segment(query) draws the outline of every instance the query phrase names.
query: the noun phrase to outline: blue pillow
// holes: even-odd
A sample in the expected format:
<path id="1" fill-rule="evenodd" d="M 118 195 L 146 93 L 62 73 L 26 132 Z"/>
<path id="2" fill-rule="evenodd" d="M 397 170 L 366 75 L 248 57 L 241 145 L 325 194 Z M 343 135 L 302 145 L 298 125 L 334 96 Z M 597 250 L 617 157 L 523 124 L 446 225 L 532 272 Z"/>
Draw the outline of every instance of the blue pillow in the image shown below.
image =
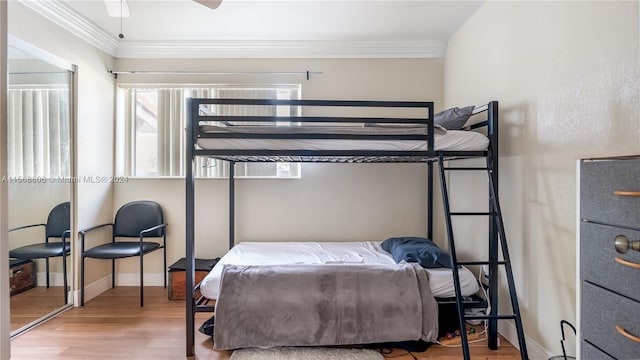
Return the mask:
<path id="1" fill-rule="evenodd" d="M 423 268 L 451 268 L 451 263 L 449 254 L 440 248 L 429 239 L 417 237 L 397 237 L 390 238 L 382 242 L 381 246 L 385 251 L 389 252 L 397 263 L 402 261 L 419 263 Z"/>

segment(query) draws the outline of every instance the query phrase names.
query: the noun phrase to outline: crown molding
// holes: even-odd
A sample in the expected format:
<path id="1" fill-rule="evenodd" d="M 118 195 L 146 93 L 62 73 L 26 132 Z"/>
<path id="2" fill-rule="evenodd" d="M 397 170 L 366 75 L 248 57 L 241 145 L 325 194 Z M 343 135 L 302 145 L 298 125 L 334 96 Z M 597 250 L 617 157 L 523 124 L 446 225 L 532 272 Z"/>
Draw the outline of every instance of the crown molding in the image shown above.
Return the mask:
<path id="1" fill-rule="evenodd" d="M 328 40 L 189 40 L 118 40 L 108 33 L 60 1 L 18 0 L 24 5 L 104 52 L 118 58 L 444 58 L 447 42 L 430 40 L 376 41 L 340 40 L 336 41 Z"/>
<path id="2" fill-rule="evenodd" d="M 85 41 L 110 55 L 115 56 L 118 46 L 118 41 L 105 31 L 63 3 L 59 1 L 23 0 L 17 0 L 22 4 Z"/>
<path id="3" fill-rule="evenodd" d="M 147 41 L 125 40 L 121 41 L 115 56 L 121 58 L 443 58 L 446 50 L 446 42 L 436 41 L 355 41 L 303 40 L 191 40 Z"/>

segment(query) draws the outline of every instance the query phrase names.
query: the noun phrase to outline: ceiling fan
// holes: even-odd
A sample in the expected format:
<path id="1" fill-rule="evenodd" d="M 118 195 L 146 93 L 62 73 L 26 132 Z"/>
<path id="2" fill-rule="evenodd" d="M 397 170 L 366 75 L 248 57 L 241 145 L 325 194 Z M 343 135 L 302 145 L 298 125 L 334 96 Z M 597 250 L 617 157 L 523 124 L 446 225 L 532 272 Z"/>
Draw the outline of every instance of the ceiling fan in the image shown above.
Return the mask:
<path id="1" fill-rule="evenodd" d="M 203 5 L 209 8 L 214 9 L 218 8 L 220 5 L 222 1 L 223 0 L 194 0 L 194 1 Z"/>
<path id="2" fill-rule="evenodd" d="M 122 32 L 122 18 L 131 16 L 127 0 L 104 0 L 104 2 L 108 15 L 112 17 L 119 17 L 121 24 L 120 34 L 117 36 L 121 39 L 125 38 Z M 211 9 L 216 9 L 221 5 L 222 0 L 193 0 L 193 1 Z"/>
<path id="3" fill-rule="evenodd" d="M 127 0 L 104 0 L 105 5 L 108 15 L 114 17 L 129 17 L 130 13 L 128 4 Z M 215 9 L 219 7 L 222 1 L 223 0 L 192 0 L 202 5 L 211 9 Z"/>

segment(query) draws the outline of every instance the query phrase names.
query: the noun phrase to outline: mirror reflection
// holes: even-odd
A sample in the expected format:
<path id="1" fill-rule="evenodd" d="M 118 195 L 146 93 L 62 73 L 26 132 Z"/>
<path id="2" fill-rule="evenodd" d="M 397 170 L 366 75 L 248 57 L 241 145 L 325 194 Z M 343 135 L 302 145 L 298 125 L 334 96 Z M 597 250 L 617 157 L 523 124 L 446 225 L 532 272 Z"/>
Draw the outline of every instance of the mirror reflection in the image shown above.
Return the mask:
<path id="1" fill-rule="evenodd" d="M 9 201 L 9 233 L 11 330 L 13 335 L 22 331 L 70 303 L 71 266 L 70 245 L 71 155 L 70 149 L 71 133 L 71 71 L 53 64 L 32 48 L 16 41 L 10 42 L 8 54 L 9 81 L 8 94 L 8 179 L 3 179 L 8 183 Z"/>

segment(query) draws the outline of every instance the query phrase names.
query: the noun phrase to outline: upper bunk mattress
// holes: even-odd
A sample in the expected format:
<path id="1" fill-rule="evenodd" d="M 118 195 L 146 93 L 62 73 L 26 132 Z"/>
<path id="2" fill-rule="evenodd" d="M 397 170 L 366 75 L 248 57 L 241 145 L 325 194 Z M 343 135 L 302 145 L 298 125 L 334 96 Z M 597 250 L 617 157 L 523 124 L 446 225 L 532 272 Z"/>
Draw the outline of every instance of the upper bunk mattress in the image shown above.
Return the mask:
<path id="1" fill-rule="evenodd" d="M 202 281 L 200 290 L 203 296 L 210 299 L 217 299 L 222 271 L 225 264 L 242 265 L 270 265 L 323 264 L 331 266 L 362 264 L 364 266 L 371 264 L 396 264 L 391 255 L 381 248 L 381 242 L 243 242 L 236 245 L 225 255 L 221 259 Z M 425 269 L 428 273 L 430 287 L 434 296 L 445 298 L 455 296 L 452 271 L 447 268 L 437 268 L 435 269 Z M 464 267 L 460 267 L 459 273 L 462 295 L 469 296 L 476 293 L 479 289 L 478 283 L 472 272 Z M 381 284 L 381 291 L 385 287 Z"/>
<path id="2" fill-rule="evenodd" d="M 363 150 L 386 151 L 428 151 L 427 140 L 405 140 L 305 139 L 266 139 L 244 138 L 198 138 L 197 143 L 201 149 L 216 150 L 229 149 L 264 150 Z M 268 134 L 284 134 L 291 135 L 318 134 L 377 135 L 426 135 L 426 127 L 389 126 L 341 127 L 311 126 L 217 126 L 208 125 L 200 127 L 202 132 L 211 133 Z M 436 126 L 434 136 L 434 150 L 439 151 L 445 150 L 452 151 L 485 151 L 489 144 L 489 139 L 481 133 L 475 131 L 449 130 Z"/>

